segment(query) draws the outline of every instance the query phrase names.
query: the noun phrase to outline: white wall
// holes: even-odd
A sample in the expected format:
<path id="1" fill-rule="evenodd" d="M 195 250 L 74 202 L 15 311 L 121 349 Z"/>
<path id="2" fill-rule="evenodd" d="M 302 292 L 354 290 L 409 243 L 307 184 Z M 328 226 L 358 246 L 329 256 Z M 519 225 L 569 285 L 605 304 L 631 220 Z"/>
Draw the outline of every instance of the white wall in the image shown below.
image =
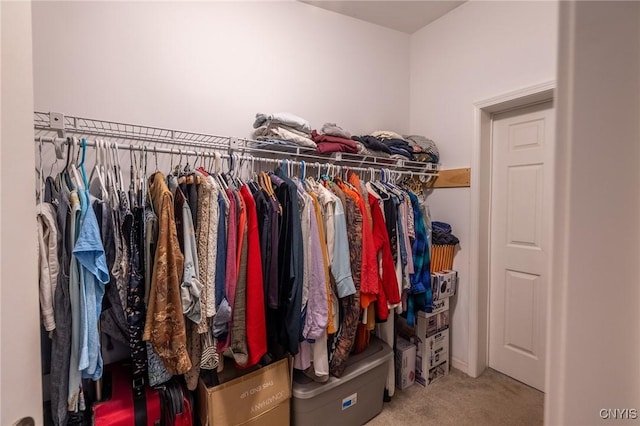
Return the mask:
<path id="1" fill-rule="evenodd" d="M 0 425 L 10 425 L 24 417 L 32 417 L 37 425 L 42 424 L 42 411 L 40 371 L 40 328 L 36 246 L 34 179 L 34 157 L 32 112 L 33 108 L 31 6 L 30 2 L 0 2 L 1 52 L 1 124 L 0 147 Z"/>
<path id="2" fill-rule="evenodd" d="M 555 221 L 557 230 L 554 250 L 554 284 L 550 287 L 552 298 L 550 336 L 549 340 L 545 423 L 551 425 L 638 424 L 640 416 L 640 271 L 640 127 L 640 2 L 562 2 L 560 10 L 559 76 L 558 81 L 558 139 L 556 161 Z M 636 417 L 602 418 L 600 409 L 636 409 Z"/>
<path id="3" fill-rule="evenodd" d="M 37 110 L 55 111 L 87 117 L 232 136 L 249 136 L 256 112 L 290 111 L 308 119 L 316 128 L 327 122 L 335 122 L 356 133 L 369 132 L 379 128 L 409 130 L 409 35 L 293 1 L 277 2 L 160 2 L 35 2 L 33 7 L 35 106 Z"/>
<path id="4" fill-rule="evenodd" d="M 539 83 L 555 80 L 557 41 L 557 2 L 491 2 L 469 1 L 411 36 L 411 69 L 410 132 L 427 135 L 437 143 L 444 168 L 470 167 L 474 126 L 474 102 L 483 100 Z M 470 189 L 435 189 L 429 198 L 433 219 L 449 222 L 461 242 L 461 250 L 457 253 L 454 266 L 461 274 L 460 290 L 452 314 L 452 351 L 453 365 L 463 369 L 468 361 L 469 257 Z"/>

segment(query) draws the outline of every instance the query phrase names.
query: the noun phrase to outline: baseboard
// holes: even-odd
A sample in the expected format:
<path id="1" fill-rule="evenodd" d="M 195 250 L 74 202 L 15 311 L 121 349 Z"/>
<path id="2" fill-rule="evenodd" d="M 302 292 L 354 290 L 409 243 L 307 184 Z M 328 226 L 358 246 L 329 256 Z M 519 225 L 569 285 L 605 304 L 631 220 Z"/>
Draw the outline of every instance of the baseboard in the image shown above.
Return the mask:
<path id="1" fill-rule="evenodd" d="M 466 374 L 468 373 L 468 363 L 459 359 L 455 357 L 451 357 L 451 367 L 455 368 L 461 371 Z"/>

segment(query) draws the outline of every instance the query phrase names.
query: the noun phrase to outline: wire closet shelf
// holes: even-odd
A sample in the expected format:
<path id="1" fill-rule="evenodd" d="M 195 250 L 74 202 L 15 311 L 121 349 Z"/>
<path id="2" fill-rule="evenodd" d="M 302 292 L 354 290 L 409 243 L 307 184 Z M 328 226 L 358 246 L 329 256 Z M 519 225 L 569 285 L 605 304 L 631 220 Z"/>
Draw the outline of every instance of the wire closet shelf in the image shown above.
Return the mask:
<path id="1" fill-rule="evenodd" d="M 228 158 L 233 155 L 242 160 L 261 161 L 274 163 L 286 160 L 297 165 L 315 166 L 328 164 L 352 170 L 382 172 L 383 168 L 400 176 L 435 177 L 439 168 L 437 164 L 395 159 L 366 155 L 343 153 L 321 154 L 312 149 L 298 146 L 281 145 L 264 141 L 177 130 L 65 115 L 54 112 L 34 112 L 34 140 L 59 145 L 66 144 L 66 136 L 72 136 L 87 139 L 87 146 L 95 146 L 95 142 L 102 139 L 116 143 L 119 149 L 153 152 L 159 153 L 192 155 L 210 157 L 217 153 L 222 158 Z"/>

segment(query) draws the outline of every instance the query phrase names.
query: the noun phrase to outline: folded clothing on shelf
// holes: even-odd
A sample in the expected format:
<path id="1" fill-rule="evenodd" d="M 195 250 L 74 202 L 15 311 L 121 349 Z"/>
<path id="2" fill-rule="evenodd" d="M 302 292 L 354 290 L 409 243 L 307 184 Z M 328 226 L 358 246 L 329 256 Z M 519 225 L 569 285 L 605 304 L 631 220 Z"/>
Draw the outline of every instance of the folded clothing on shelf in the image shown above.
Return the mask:
<path id="1" fill-rule="evenodd" d="M 325 123 L 321 129 L 321 134 L 343 138 L 348 139 L 352 137 L 351 133 L 334 123 Z"/>
<path id="2" fill-rule="evenodd" d="M 420 135 L 404 135 L 403 139 L 407 140 L 410 144 L 414 146 L 414 153 L 416 146 L 419 150 L 419 154 L 416 155 L 419 161 L 427 162 L 438 163 L 440 158 L 438 149 L 434 141 Z"/>
<path id="3" fill-rule="evenodd" d="M 373 136 L 367 135 L 361 136 L 352 136 L 352 140 L 362 143 L 366 148 L 373 151 L 377 151 L 384 152 L 388 154 L 391 154 L 389 147 L 383 143 L 377 138 Z"/>
<path id="4" fill-rule="evenodd" d="M 365 156 L 373 157 L 390 158 L 390 154 L 386 152 L 382 151 L 374 151 L 367 148 L 363 143 L 355 141 L 358 150 L 358 154 Z"/>
<path id="5" fill-rule="evenodd" d="M 312 148 L 316 148 L 316 144 L 310 138 L 308 134 L 294 128 L 284 125 L 271 123 L 273 124 L 260 126 L 254 131 L 254 135 L 258 140 L 271 139 L 275 139 L 289 141 L 301 146 Z"/>
<path id="6" fill-rule="evenodd" d="M 433 221 L 432 224 L 432 244 L 437 245 L 455 245 L 459 244 L 459 240 L 456 236 L 452 234 L 452 228 L 448 223 Z"/>
<path id="7" fill-rule="evenodd" d="M 310 123 L 306 120 L 294 114 L 285 112 L 271 114 L 257 113 L 256 118 L 254 122 L 253 127 L 257 129 L 263 126 L 269 126 L 273 124 L 278 125 L 283 125 L 287 127 L 301 131 L 308 135 L 311 131 Z"/>
<path id="8" fill-rule="evenodd" d="M 324 134 L 320 134 L 314 129 L 311 134 L 313 140 L 317 145 L 317 151 L 321 153 L 340 152 L 357 153 L 358 149 L 356 144 L 353 140 Z"/>

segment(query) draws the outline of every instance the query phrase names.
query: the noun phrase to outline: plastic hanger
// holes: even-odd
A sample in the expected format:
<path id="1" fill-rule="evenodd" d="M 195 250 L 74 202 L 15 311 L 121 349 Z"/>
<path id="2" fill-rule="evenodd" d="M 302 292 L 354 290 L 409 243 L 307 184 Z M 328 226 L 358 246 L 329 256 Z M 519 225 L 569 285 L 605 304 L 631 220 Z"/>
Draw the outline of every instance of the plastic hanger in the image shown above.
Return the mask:
<path id="1" fill-rule="evenodd" d="M 43 144 L 42 135 L 39 138 L 38 151 L 39 149 L 39 163 L 37 171 L 39 182 L 39 184 L 36 189 L 36 197 L 37 203 L 42 203 L 44 196 L 44 189 L 45 185 L 44 184 L 43 167 L 43 163 L 42 150 Z"/>
<path id="2" fill-rule="evenodd" d="M 245 185 L 242 175 L 242 171 L 243 159 L 239 154 L 234 154 L 236 158 L 237 164 L 235 176 L 236 182 L 237 187 L 240 188 Z"/>
<path id="3" fill-rule="evenodd" d="M 302 160 L 300 161 L 301 173 L 301 180 L 304 181 L 306 177 L 306 164 L 304 160 Z"/>
<path id="4" fill-rule="evenodd" d="M 77 189 L 83 189 L 83 185 L 84 179 L 80 177 L 78 170 L 78 166 L 76 162 L 71 162 L 69 166 L 71 173 L 72 180 L 74 184 Z M 72 138 L 73 142 L 73 152 L 75 156 L 77 147 L 78 141 L 76 137 Z M 80 153 L 80 151 L 78 148 L 77 152 Z"/>
<path id="5" fill-rule="evenodd" d="M 228 187 L 227 183 L 223 177 L 221 169 L 221 157 L 219 153 L 215 152 L 214 154 L 215 160 L 214 159 L 215 169 L 215 176 L 223 189 L 223 193 L 224 192 L 228 189 Z M 229 200 L 227 196 L 226 192 L 224 195 L 227 202 L 228 204 Z"/>
<path id="6" fill-rule="evenodd" d="M 101 193 L 103 198 L 108 196 L 104 175 L 102 168 L 103 164 L 103 159 L 102 146 L 103 142 L 100 140 L 96 140 L 94 146 L 96 155 L 96 159 L 92 170 L 89 179 L 90 182 L 93 182 L 95 174 L 97 182 L 100 186 Z"/>
<path id="7" fill-rule="evenodd" d="M 118 144 L 114 142 L 112 146 L 113 147 L 114 163 L 114 169 L 119 193 L 124 191 L 124 180 L 122 174 L 122 170 L 119 153 Z"/>

